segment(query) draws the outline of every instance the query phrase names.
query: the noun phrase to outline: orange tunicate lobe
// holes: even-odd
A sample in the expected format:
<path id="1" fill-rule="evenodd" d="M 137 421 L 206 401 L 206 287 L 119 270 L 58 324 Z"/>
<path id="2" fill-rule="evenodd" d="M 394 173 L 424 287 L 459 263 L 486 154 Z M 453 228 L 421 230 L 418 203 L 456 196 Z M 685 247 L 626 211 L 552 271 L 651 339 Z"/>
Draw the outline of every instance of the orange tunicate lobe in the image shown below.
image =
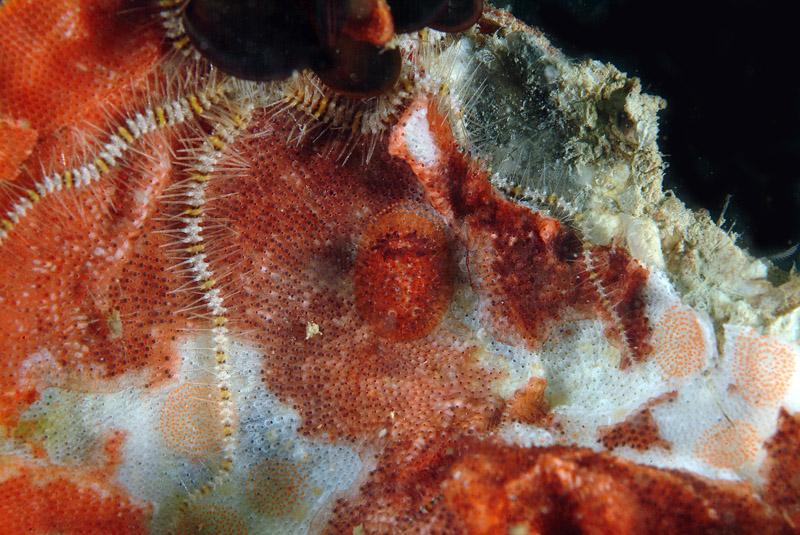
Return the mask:
<path id="1" fill-rule="evenodd" d="M 357 40 L 368 42 L 377 46 L 384 46 L 394 35 L 394 26 L 390 10 L 386 0 L 366 0 L 352 3 L 350 15 L 345 22 L 342 32 Z"/>
<path id="2" fill-rule="evenodd" d="M 380 213 L 361 238 L 354 272 L 356 305 L 364 318 L 380 336 L 396 341 L 409 341 L 428 334 L 440 321 L 448 306 L 453 292 L 453 274 L 451 268 L 451 250 L 444 227 L 434 214 L 418 206 L 402 204 Z"/>

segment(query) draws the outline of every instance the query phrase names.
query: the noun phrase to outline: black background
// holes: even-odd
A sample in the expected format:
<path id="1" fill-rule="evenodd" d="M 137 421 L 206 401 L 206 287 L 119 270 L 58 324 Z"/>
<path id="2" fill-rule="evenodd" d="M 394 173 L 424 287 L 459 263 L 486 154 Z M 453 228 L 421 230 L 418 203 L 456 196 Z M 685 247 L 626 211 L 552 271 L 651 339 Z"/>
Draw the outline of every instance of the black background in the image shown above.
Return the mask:
<path id="1" fill-rule="evenodd" d="M 787 2 L 730 0 L 726 2 L 625 0 L 582 1 L 576 0 L 514 0 L 509 7 L 512 13 L 530 25 L 539 27 L 560 50 L 575 58 L 590 58 L 611 62 L 624 72 L 640 78 L 646 92 L 664 97 L 669 105 L 660 114 L 660 147 L 668 164 L 664 189 L 671 189 L 691 208 L 706 208 L 716 221 L 730 193 L 726 230 L 735 220 L 734 231 L 742 235 L 739 242 L 758 255 L 771 255 L 785 250 L 800 240 L 800 81 L 799 14 L 793 0 Z M 796 255 L 776 263 L 788 269 L 800 256 Z"/>

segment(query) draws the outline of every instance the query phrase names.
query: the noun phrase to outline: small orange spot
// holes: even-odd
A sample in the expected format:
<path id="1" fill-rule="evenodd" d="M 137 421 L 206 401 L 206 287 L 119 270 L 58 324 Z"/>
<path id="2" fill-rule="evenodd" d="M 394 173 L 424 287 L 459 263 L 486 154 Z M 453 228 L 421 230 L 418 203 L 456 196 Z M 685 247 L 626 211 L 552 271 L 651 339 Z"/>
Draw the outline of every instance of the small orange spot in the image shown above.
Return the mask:
<path id="1" fill-rule="evenodd" d="M 303 500 L 307 484 L 304 477 L 298 473 L 297 468 L 293 463 L 279 460 L 268 460 L 258 465 L 252 472 L 248 481 L 249 497 L 251 502 L 257 510 L 269 516 L 281 516 L 292 512 Z"/>
<path id="2" fill-rule="evenodd" d="M 707 430 L 701 437 L 696 447 L 696 455 L 712 466 L 719 468 L 737 469 L 754 459 L 758 452 L 760 441 L 755 430 L 750 424 L 740 421 L 729 422 L 724 421 Z"/>
<path id="3" fill-rule="evenodd" d="M 749 401 L 759 406 L 763 406 L 775 404 L 784 398 L 789 388 L 792 377 L 795 371 L 797 357 L 796 350 L 790 345 L 768 336 L 760 336 L 752 329 L 743 329 L 734 341 L 733 372 L 736 383 L 740 388 L 743 396 Z"/>
<path id="4" fill-rule="evenodd" d="M 176 535 L 243 535 L 247 534 L 247 529 L 244 521 L 241 517 L 234 509 L 227 507 L 212 505 L 206 507 L 202 507 L 192 510 L 186 517 L 176 531 Z"/>
<path id="5" fill-rule="evenodd" d="M 700 371 L 705 363 L 705 355 L 707 347 L 703 330 L 695 313 L 687 307 L 676 304 L 666 311 L 656 325 L 653 341 L 654 357 L 666 375 L 677 378 L 690 376 Z"/>
<path id="6" fill-rule="evenodd" d="M 192 455 L 206 455 L 220 450 L 223 436 L 220 406 L 221 401 L 217 390 L 214 386 L 206 384 L 184 384 L 169 396 L 162 409 L 159 428 L 169 447 L 176 451 Z"/>
<path id="7" fill-rule="evenodd" d="M 436 327 L 446 311 L 453 293 L 453 278 L 450 245 L 443 225 L 435 214 L 420 206 L 408 204 L 397 204 L 378 214 L 361 238 L 355 269 L 355 301 L 361 314 L 380 336 L 395 341 L 409 341 L 426 335 Z"/>
<path id="8" fill-rule="evenodd" d="M 511 397 L 508 402 L 508 417 L 513 421 L 517 421 L 529 424 L 540 424 L 546 422 L 550 408 L 544 394 L 547 384 L 545 379 L 537 377 L 532 377 L 526 384 L 518 389 Z"/>

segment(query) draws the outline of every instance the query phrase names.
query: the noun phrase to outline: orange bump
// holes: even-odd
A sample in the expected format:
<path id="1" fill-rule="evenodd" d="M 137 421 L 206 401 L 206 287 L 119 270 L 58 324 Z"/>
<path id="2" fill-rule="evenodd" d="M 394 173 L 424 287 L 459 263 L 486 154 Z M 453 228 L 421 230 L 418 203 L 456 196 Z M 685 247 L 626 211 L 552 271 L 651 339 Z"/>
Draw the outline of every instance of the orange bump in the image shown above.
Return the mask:
<path id="1" fill-rule="evenodd" d="M 737 469 L 754 459 L 758 452 L 760 441 L 755 430 L 750 424 L 740 421 L 724 421 L 707 430 L 700 438 L 696 447 L 696 455 L 712 466 L 719 468 Z"/>
<path id="2" fill-rule="evenodd" d="M 707 345 L 703 330 L 695 313 L 687 307 L 677 304 L 666 311 L 657 323 L 653 339 L 654 357 L 666 375 L 673 377 L 686 377 L 692 375 L 701 370 L 705 362 L 705 356 Z"/>
<path id="3" fill-rule="evenodd" d="M 396 341 L 407 341 L 419 338 L 431 332 L 438 324 L 449 306 L 453 291 L 453 277 L 450 245 L 443 225 L 435 214 L 421 206 L 399 203 L 378 214 L 361 238 L 355 269 L 355 294 L 356 304 L 362 316 L 382 337 Z"/>
<path id="4" fill-rule="evenodd" d="M 508 401 L 507 409 L 509 418 L 513 421 L 517 421 L 529 424 L 541 424 L 547 421 L 550 408 L 547 400 L 545 396 L 545 390 L 548 382 L 545 379 L 537 377 L 532 377 L 526 384 L 517 389 Z"/>
<path id="5" fill-rule="evenodd" d="M 796 351 L 791 345 L 768 336 L 759 336 L 754 329 L 743 329 L 734 341 L 733 362 L 733 372 L 735 381 L 746 400 L 760 406 L 772 405 L 781 401 L 787 393 L 795 370 L 797 357 Z"/>
<path id="6" fill-rule="evenodd" d="M 268 460 L 258 465 L 251 473 L 248 483 L 248 494 L 251 502 L 257 510 L 269 516 L 281 516 L 292 512 L 303 500 L 307 484 L 304 477 L 298 473 L 297 468 L 293 463 L 279 460 Z"/>
<path id="7" fill-rule="evenodd" d="M 169 447 L 176 451 L 197 456 L 216 452 L 221 449 L 223 437 L 220 406 L 221 402 L 218 391 L 214 386 L 206 384 L 184 384 L 170 395 L 162 408 L 159 428 Z"/>
<path id="8" fill-rule="evenodd" d="M 227 507 L 212 505 L 206 507 L 202 507 L 195 509 L 188 514 L 176 531 L 176 535 L 243 535 L 247 534 L 247 529 L 244 521 L 241 517 L 234 509 Z"/>

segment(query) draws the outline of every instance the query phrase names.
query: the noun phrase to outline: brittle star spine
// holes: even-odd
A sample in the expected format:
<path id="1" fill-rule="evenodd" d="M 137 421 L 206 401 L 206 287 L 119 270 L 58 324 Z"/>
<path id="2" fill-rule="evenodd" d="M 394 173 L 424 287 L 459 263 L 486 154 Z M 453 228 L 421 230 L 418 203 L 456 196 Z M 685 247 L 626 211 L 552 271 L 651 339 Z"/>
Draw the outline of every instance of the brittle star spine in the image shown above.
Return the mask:
<path id="1" fill-rule="evenodd" d="M 231 372 L 229 358 L 231 351 L 231 342 L 226 325 L 228 321 L 227 310 L 213 271 L 207 261 L 206 243 L 203 234 L 203 207 L 206 201 L 205 191 L 225 150 L 234 140 L 241 129 L 247 122 L 255 107 L 247 101 L 236 110 L 218 105 L 219 116 L 210 134 L 205 137 L 202 144 L 194 155 L 194 164 L 187 169 L 189 178 L 184 201 L 186 207 L 179 217 L 184 225 L 182 242 L 187 245 L 184 250 L 195 282 L 205 304 L 205 308 L 210 317 L 213 344 L 215 385 L 218 393 L 222 451 L 223 458 L 215 474 L 202 485 L 188 494 L 181 503 L 175 520 L 179 521 L 199 498 L 210 493 L 227 479 L 233 469 L 236 450 L 236 439 L 235 435 L 236 415 L 230 382 Z"/>
<path id="2" fill-rule="evenodd" d="M 108 173 L 131 148 L 133 144 L 144 136 L 158 130 L 170 128 L 190 121 L 197 114 L 201 114 L 218 100 L 224 89 L 212 78 L 210 82 L 199 86 L 196 91 L 187 95 L 169 100 L 160 105 L 145 108 L 118 122 L 115 127 L 110 127 L 107 139 L 96 151 L 84 158 L 83 162 L 67 170 L 46 175 L 35 183 L 34 187 L 19 198 L 0 221 L 0 244 L 5 239 L 19 220 L 37 203 L 46 196 L 63 189 L 79 188 L 95 182 L 103 175 Z"/>

